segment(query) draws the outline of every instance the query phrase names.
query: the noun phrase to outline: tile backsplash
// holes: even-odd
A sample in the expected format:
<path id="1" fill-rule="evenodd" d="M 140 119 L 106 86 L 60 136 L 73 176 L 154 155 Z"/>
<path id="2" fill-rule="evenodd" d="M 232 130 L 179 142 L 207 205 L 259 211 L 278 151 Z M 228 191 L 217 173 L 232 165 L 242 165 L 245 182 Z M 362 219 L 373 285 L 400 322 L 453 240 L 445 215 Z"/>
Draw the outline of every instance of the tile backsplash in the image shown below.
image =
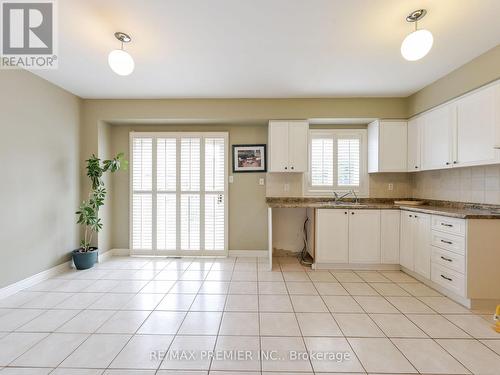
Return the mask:
<path id="1" fill-rule="evenodd" d="M 489 166 L 458 168 L 444 170 L 428 171 L 412 173 L 410 177 L 412 197 L 417 198 L 456 201 L 475 203 L 492 204 L 500 204 L 500 165 L 491 165 Z"/>

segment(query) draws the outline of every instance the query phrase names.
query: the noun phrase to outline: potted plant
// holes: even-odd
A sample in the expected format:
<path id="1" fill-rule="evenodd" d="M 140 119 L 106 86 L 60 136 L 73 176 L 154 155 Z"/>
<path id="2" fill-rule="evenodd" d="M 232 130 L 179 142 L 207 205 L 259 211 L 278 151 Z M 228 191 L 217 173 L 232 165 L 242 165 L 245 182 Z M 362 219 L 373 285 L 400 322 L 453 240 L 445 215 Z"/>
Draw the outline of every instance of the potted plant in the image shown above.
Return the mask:
<path id="1" fill-rule="evenodd" d="M 75 267 L 80 270 L 91 268 L 96 263 L 98 256 L 98 248 L 92 246 L 93 235 L 98 233 L 103 227 L 101 219 L 99 217 L 99 210 L 104 204 L 105 198 L 107 193 L 102 178 L 103 174 L 107 172 L 113 172 L 126 169 L 128 165 L 123 153 L 119 153 L 115 158 L 102 161 L 93 154 L 90 159 L 86 160 L 87 175 L 91 181 L 91 188 L 89 194 L 88 199 L 83 201 L 76 213 L 77 217 L 77 224 L 84 226 L 84 236 L 80 244 L 80 248 L 73 251 L 72 256 Z"/>

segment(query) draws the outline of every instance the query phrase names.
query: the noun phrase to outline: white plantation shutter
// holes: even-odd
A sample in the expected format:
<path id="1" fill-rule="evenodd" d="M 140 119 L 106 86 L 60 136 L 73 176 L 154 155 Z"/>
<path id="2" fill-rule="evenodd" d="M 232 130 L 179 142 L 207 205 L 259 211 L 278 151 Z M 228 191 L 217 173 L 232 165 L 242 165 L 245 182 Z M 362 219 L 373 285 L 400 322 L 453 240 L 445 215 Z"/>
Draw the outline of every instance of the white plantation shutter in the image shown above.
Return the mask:
<path id="1" fill-rule="evenodd" d="M 227 149 L 227 133 L 131 133 L 131 248 L 139 253 L 171 252 L 179 255 L 189 251 L 189 255 L 202 254 L 206 251 L 222 255 L 227 249 L 227 201 L 226 197 Z"/>
<path id="2" fill-rule="evenodd" d="M 333 186 L 333 157 L 334 141 L 332 137 L 328 138 L 313 138 L 311 141 L 311 186 Z"/>
<path id="3" fill-rule="evenodd" d="M 224 195 L 220 194 L 207 194 L 205 197 L 205 250 L 223 250 L 225 245 L 224 228 L 225 230 L 225 208 Z"/>
<path id="4" fill-rule="evenodd" d="M 156 242 L 157 240 L 156 248 L 160 250 L 175 250 L 177 246 L 176 245 L 177 238 L 176 223 L 177 215 L 176 198 L 176 194 L 157 194 L 157 227 Z"/>
<path id="5" fill-rule="evenodd" d="M 152 187 L 152 152 L 153 138 L 134 138 L 133 141 L 133 191 L 151 191 Z"/>
<path id="6" fill-rule="evenodd" d="M 367 193 L 368 176 L 366 168 L 366 129 L 355 130 L 339 129 L 312 129 L 310 132 L 310 149 L 309 168 L 307 194 L 325 194 L 326 192 L 355 190 L 358 193 L 363 194 Z"/>
<path id="7" fill-rule="evenodd" d="M 181 191 L 200 191 L 200 137 L 183 137 L 181 140 L 181 161 L 180 159 L 181 166 L 180 170 L 181 176 Z"/>
<path id="8" fill-rule="evenodd" d="M 180 207 L 181 223 L 180 233 L 181 241 L 181 250 L 200 250 L 200 198 L 199 194 L 182 194 L 181 197 Z"/>
<path id="9" fill-rule="evenodd" d="M 225 183 L 225 143 L 224 138 L 205 138 L 205 191 L 223 191 Z"/>
<path id="10" fill-rule="evenodd" d="M 152 245 L 152 194 L 144 194 L 138 193 L 133 195 L 132 204 L 132 245 L 133 249 L 152 250 Z"/>
<path id="11" fill-rule="evenodd" d="M 176 169 L 177 165 L 176 160 L 176 146 L 177 138 L 157 138 L 157 191 L 176 191 Z"/>
<path id="12" fill-rule="evenodd" d="M 149 250 L 153 248 L 153 209 L 152 186 L 152 159 L 153 139 L 149 137 L 147 138 L 134 138 L 132 145 L 132 158 L 133 162 L 132 181 L 132 249 Z"/>
<path id="13" fill-rule="evenodd" d="M 337 154 L 338 186 L 342 186 L 355 187 L 360 185 L 360 138 L 341 138 L 337 140 Z"/>

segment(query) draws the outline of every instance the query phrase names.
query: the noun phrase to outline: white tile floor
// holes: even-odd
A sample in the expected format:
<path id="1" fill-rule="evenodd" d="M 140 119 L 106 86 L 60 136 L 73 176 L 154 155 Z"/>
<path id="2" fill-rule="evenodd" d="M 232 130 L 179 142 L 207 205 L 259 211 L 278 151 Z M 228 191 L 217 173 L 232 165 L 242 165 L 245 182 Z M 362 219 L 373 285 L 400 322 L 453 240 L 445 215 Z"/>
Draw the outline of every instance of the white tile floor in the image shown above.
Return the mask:
<path id="1" fill-rule="evenodd" d="M 254 258 L 204 259 L 113 258 L 87 271 L 70 271 L 0 301 L 0 374 L 57 374 L 61 375 L 136 374 L 230 375 L 235 374 L 332 374 L 337 373 L 374 374 L 418 373 L 433 374 L 500 374 L 500 335 L 493 331 L 490 314 L 469 311 L 403 273 L 396 271 L 313 271 L 300 265 L 295 258 L 276 258 L 274 271 L 266 271 L 267 263 Z M 215 358 L 206 354 L 215 350 Z M 304 356 L 308 351 L 316 356 Z"/>

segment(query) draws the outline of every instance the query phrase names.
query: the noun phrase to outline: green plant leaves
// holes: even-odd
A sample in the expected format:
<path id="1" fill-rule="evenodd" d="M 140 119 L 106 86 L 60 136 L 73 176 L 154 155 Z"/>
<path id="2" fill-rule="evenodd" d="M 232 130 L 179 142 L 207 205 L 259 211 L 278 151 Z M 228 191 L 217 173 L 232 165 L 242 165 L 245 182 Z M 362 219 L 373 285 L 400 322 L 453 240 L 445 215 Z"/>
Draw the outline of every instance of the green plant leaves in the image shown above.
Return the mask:
<path id="1" fill-rule="evenodd" d="M 83 201 L 76 213 L 77 217 L 77 223 L 85 227 L 85 238 L 79 243 L 84 252 L 89 250 L 92 236 L 92 233 L 98 233 L 103 227 L 102 221 L 99 217 L 99 209 L 104 205 L 107 191 L 106 191 L 102 177 L 105 172 L 115 172 L 119 170 L 126 170 L 128 167 L 128 161 L 124 159 L 124 153 L 122 152 L 112 159 L 102 161 L 93 154 L 90 158 L 86 160 L 87 166 L 86 165 L 87 174 L 91 182 L 91 190 L 87 201 Z"/>

